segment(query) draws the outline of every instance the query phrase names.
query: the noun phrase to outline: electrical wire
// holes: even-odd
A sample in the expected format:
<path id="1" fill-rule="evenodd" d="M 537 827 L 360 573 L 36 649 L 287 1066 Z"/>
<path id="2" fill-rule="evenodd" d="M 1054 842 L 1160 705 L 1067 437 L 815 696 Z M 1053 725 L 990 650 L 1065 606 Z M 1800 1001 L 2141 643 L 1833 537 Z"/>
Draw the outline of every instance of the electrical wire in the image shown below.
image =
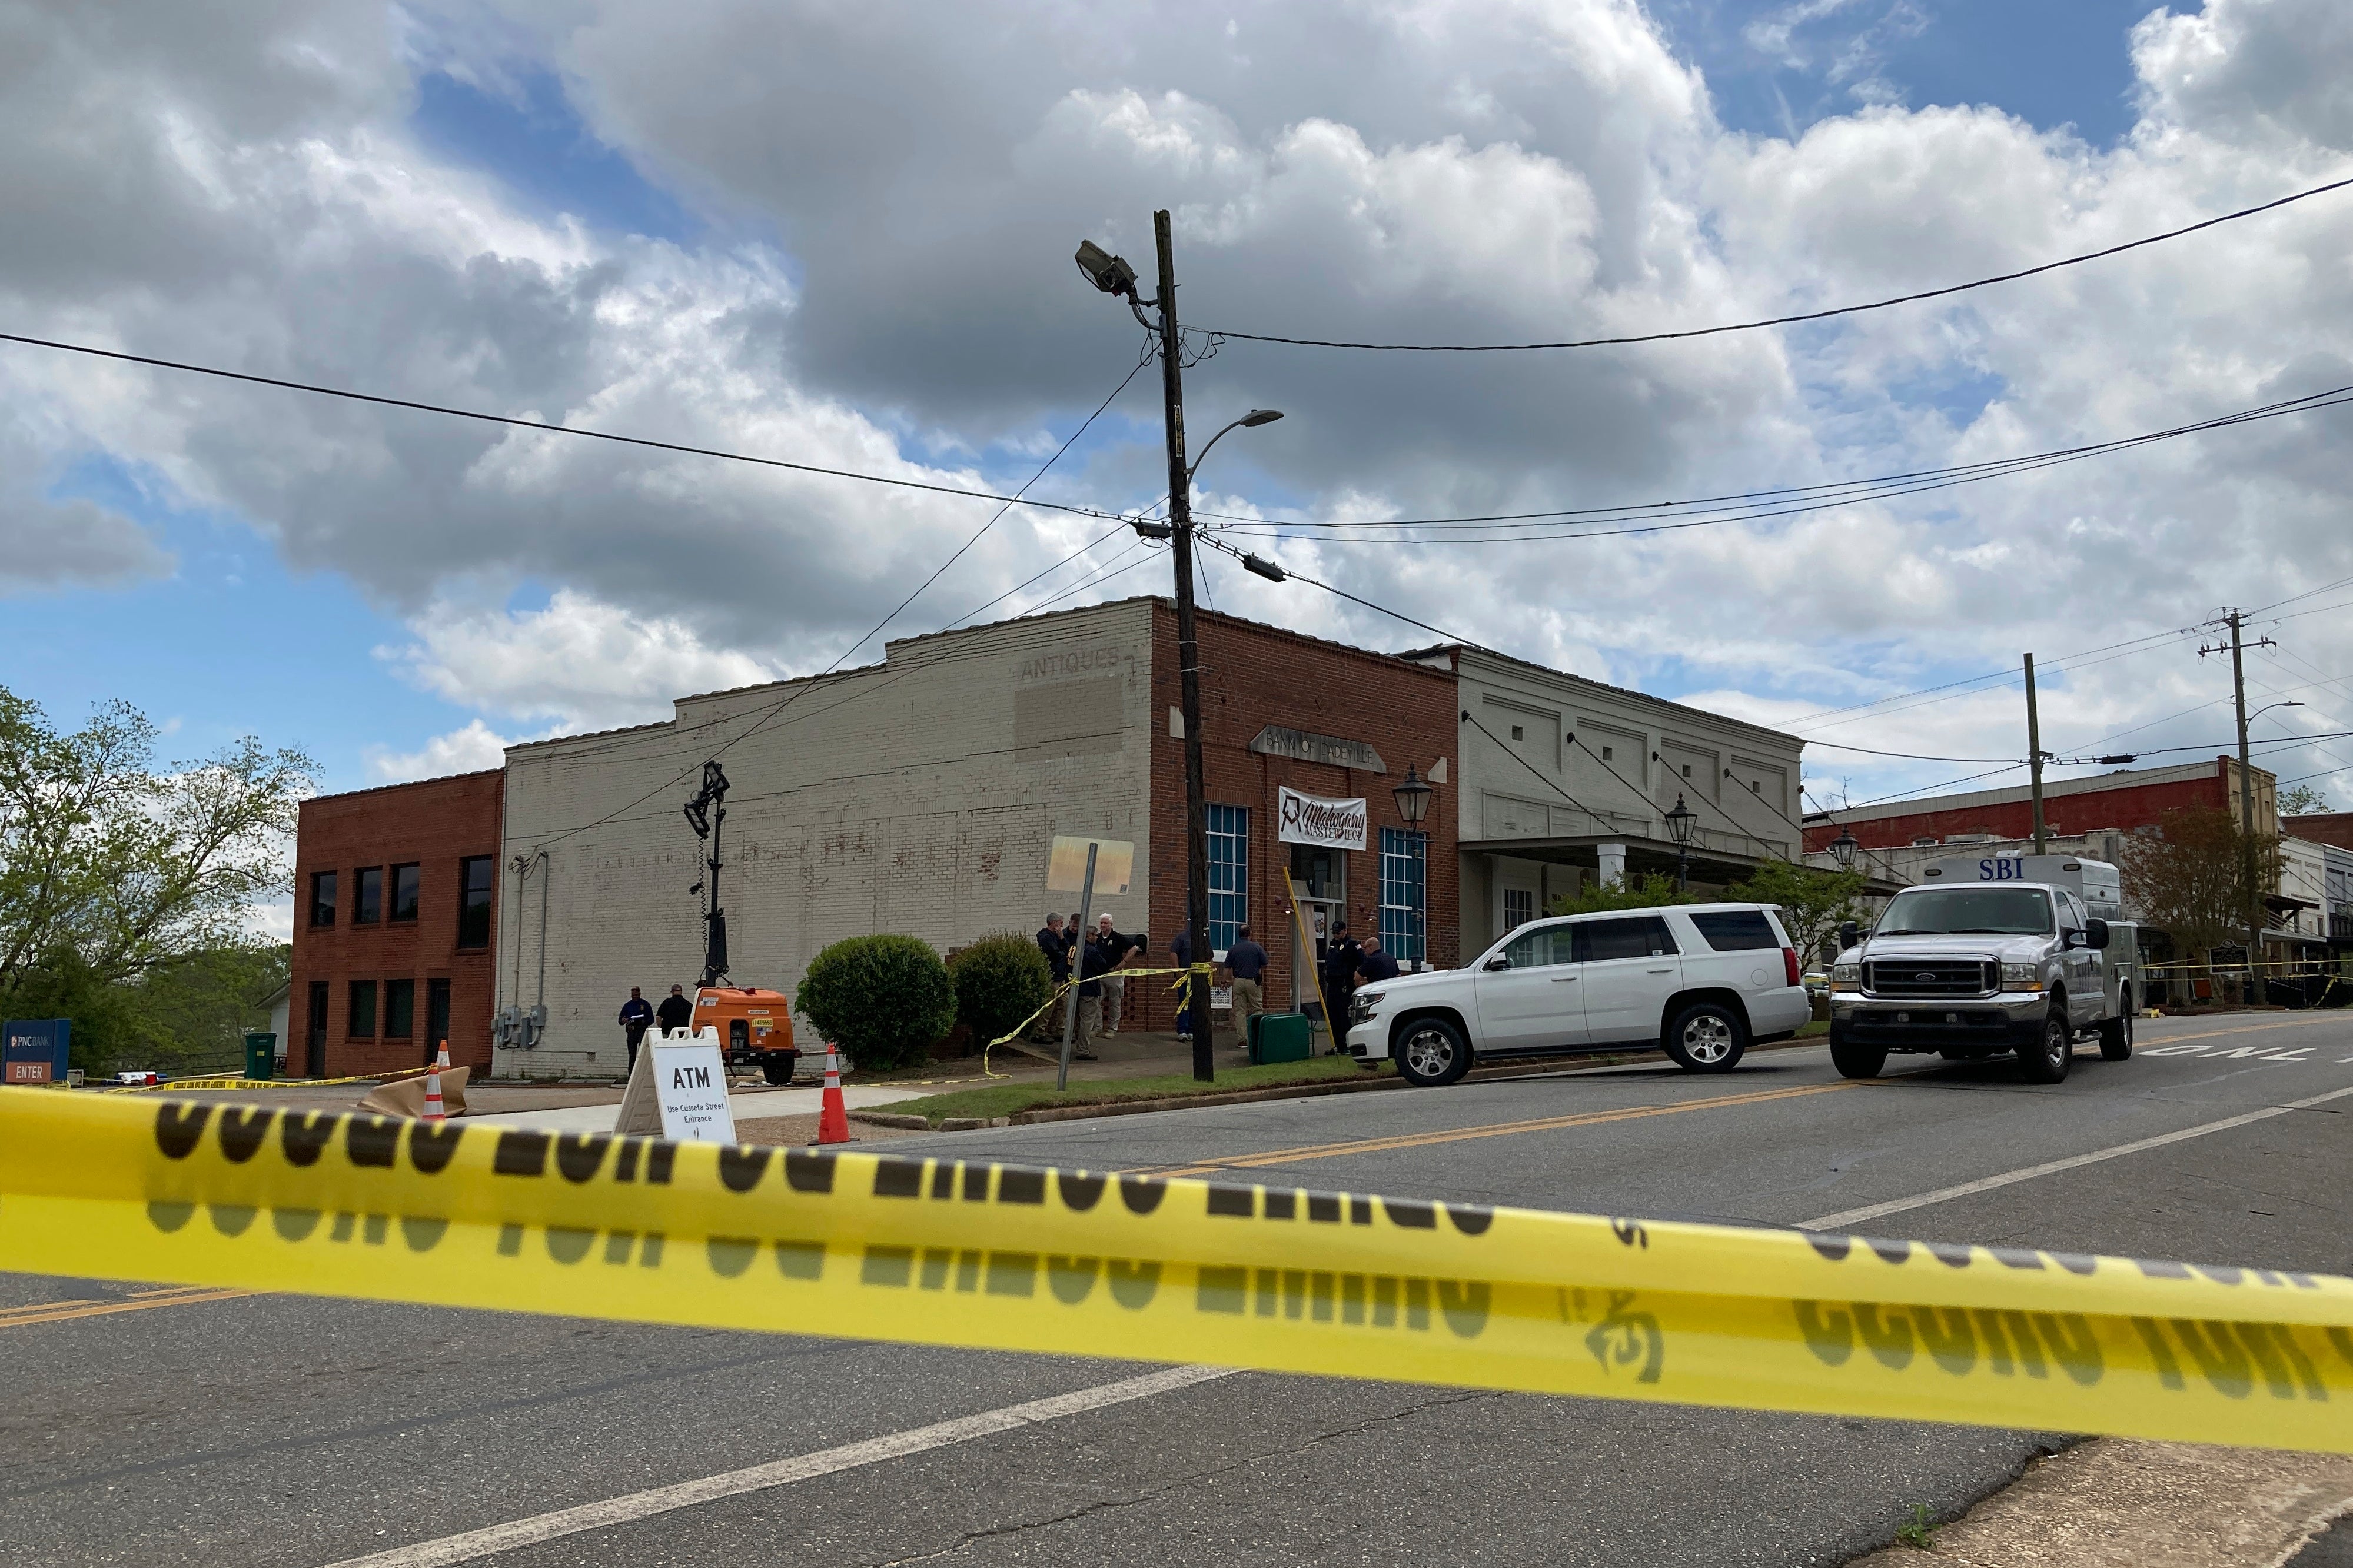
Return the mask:
<path id="1" fill-rule="evenodd" d="M 2353 177 L 2301 191 L 2277 199 L 2134 240 L 2009 272 L 1864 303 L 1718 326 L 1579 340 L 1479 344 L 1380 342 L 1312 339 L 1207 328 L 1209 338 L 1307 347 L 1413 353 L 1507 353 L 1625 345 L 1692 339 L 1820 321 L 1945 297 L 2024 279 L 2129 252 L 2271 211 L 2353 185 Z"/>
<path id="2" fill-rule="evenodd" d="M 1854 480 L 1754 490 L 1721 496 L 1591 508 L 1388 520 L 1293 521 L 1205 511 L 1195 514 L 1224 522 L 1221 531 L 1253 537 L 1280 537 L 1306 531 L 1370 529 L 1377 531 L 1321 535 L 1338 542 L 1504 543 L 1620 537 L 1805 515 L 2005 478 L 2245 424 L 2353 404 L 2353 383 L 2312 394 L 2138 435 L 2010 458 Z M 1596 528 L 1598 522 L 1626 522 L 1626 527 Z"/>
<path id="3" fill-rule="evenodd" d="M 962 498 L 994 501 L 1092 518 L 1107 518 L 1116 515 L 1098 509 L 1042 500 L 725 450 L 327 386 L 2 331 L 0 341 L 375 405 L 417 411 L 546 434 L 568 436 L 616 444 Z"/>

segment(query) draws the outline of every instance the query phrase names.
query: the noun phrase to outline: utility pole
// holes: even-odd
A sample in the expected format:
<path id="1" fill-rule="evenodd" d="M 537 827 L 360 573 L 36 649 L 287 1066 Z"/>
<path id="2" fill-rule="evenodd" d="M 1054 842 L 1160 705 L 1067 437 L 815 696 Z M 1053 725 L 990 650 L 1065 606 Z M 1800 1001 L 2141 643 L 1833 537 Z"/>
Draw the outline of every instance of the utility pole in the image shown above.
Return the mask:
<path id="1" fill-rule="evenodd" d="M 2243 612 L 2233 608 L 2211 625 L 2226 626 L 2230 633 L 2239 771 L 2240 821 L 2245 850 L 2244 873 L 2247 884 L 2247 924 L 2248 999 L 2260 1005 L 2267 997 L 2260 970 L 2262 935 L 2264 926 L 2263 889 L 2259 884 L 2254 840 L 2253 800 L 2249 738 L 2249 722 L 2243 675 Z M 2221 645 L 2199 649 L 2200 657 L 2223 651 Z M 2265 637 L 2253 645 L 2259 647 L 2277 645 Z"/>
<path id="2" fill-rule="evenodd" d="M 2039 741 L 2039 721 L 2033 654 L 2024 654 L 2025 692 L 2031 760 L 2033 853 L 2038 857 L 2046 854 L 2047 841 L 2043 786 L 2044 754 Z"/>
<path id="3" fill-rule="evenodd" d="M 718 761 L 713 759 L 705 762 L 702 786 L 697 795 L 683 807 L 683 813 L 698 837 L 708 841 L 706 878 L 691 887 L 690 892 L 706 892 L 705 927 L 706 952 L 702 986 L 712 986 L 728 976 L 729 965 L 725 913 L 720 902 L 720 874 L 724 864 L 721 853 L 721 833 L 726 815 L 724 802 L 730 784 Z"/>
<path id="4" fill-rule="evenodd" d="M 1198 653 L 1194 597 L 1193 540 L 1181 377 L 1181 353 L 1169 210 L 1154 213 L 1159 293 L 1157 300 L 1177 630 L 1181 712 L 1186 778 L 1187 923 L 1190 974 L 1187 994 L 1192 1034 L 1192 1075 L 1202 1083 L 1215 1079 L 1208 996 L 1200 993 L 1199 970 L 1208 963 L 1205 769 L 1202 735 Z"/>

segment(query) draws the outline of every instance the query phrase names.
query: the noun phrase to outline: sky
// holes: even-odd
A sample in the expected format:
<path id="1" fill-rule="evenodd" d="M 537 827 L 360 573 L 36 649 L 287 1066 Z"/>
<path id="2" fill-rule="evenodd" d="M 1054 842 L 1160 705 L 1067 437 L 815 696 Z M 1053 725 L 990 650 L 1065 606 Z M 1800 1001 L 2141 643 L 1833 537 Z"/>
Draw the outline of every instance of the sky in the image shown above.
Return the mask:
<path id="1" fill-rule="evenodd" d="M 1344 340 L 1488 342 L 1644 333 L 1873 300 L 2114 245 L 2353 174 L 2353 11 L 2336 0 L 2220 0 L 2168 10 L 2105 0 L 1492 0 L 1235 6 L 646 0 L 69 4 L 0 6 L 0 331 L 923 482 L 1115 510 L 1151 506 L 1164 473 L 1155 373 L 1137 374 L 1139 330 L 1070 265 L 1081 237 L 1149 262 L 1153 209 L 1174 210 L 1183 319 L 1202 328 Z M 2353 805 L 2353 741 L 2284 743 L 2353 728 L 2353 548 L 2342 410 L 2320 410 L 1912 497 L 1653 533 L 1478 542 L 1389 527 L 1396 519 L 1622 506 L 1903 473 L 2115 439 L 2353 383 L 2353 190 L 2060 274 L 1825 323 L 1659 344 L 1525 354 L 1417 355 L 1219 341 L 1186 378 L 1195 431 L 1264 405 L 1289 416 L 1221 442 L 1195 498 L 1237 547 L 1506 652 L 1804 734 L 1816 804 L 1918 792 L 2025 752 L 2018 655 L 2036 653 L 2047 746 L 2176 761 L 2231 739 L 2228 673 L 2203 623 L 2236 605 L 2274 642 L 2248 661 L 2266 764 Z M 14 634 L 0 680 L 70 726 L 103 700 L 130 700 L 191 758 L 248 733 L 311 753 L 329 791 L 492 765 L 508 742 L 665 717 L 675 696 L 881 657 L 874 626 L 992 517 L 986 502 L 368 407 L 0 343 L 0 595 Z M 1121 533 L 1004 596 L 1111 530 L 1067 513 L 1008 510 L 883 635 L 1167 587 L 1166 556 Z M 1204 592 L 1219 608 L 1377 648 L 1428 643 L 1430 633 L 1297 582 L 1271 584 L 1211 553 Z"/>

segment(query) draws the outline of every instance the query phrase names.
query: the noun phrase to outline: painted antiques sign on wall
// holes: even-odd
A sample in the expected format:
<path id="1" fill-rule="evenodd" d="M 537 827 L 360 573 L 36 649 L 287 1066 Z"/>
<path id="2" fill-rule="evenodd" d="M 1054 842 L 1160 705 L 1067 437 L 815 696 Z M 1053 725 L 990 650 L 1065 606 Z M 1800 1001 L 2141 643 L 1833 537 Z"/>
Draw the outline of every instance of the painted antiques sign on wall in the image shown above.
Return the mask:
<path id="1" fill-rule="evenodd" d="M 1361 851 L 1366 847 L 1367 809 L 1366 798 L 1334 799 L 1309 795 L 1279 785 L 1279 841 Z"/>

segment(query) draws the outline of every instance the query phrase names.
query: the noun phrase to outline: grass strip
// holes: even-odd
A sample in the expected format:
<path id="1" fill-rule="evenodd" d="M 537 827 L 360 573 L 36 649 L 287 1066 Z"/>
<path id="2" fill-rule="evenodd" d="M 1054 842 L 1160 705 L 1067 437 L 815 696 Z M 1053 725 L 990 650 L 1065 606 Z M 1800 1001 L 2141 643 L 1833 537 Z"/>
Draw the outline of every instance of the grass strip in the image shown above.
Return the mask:
<path id="1" fill-rule="evenodd" d="M 1328 1057 L 1303 1061 L 1219 1069 L 1214 1084 L 1201 1084 L 1188 1074 L 1086 1081 L 1061 1091 L 1036 1084 L 990 1085 L 892 1103 L 880 1109 L 893 1114 L 921 1115 L 934 1126 L 946 1118 L 995 1119 L 1044 1108 L 1179 1099 L 1245 1089 L 1291 1086 L 1368 1076 L 1351 1058 Z"/>

